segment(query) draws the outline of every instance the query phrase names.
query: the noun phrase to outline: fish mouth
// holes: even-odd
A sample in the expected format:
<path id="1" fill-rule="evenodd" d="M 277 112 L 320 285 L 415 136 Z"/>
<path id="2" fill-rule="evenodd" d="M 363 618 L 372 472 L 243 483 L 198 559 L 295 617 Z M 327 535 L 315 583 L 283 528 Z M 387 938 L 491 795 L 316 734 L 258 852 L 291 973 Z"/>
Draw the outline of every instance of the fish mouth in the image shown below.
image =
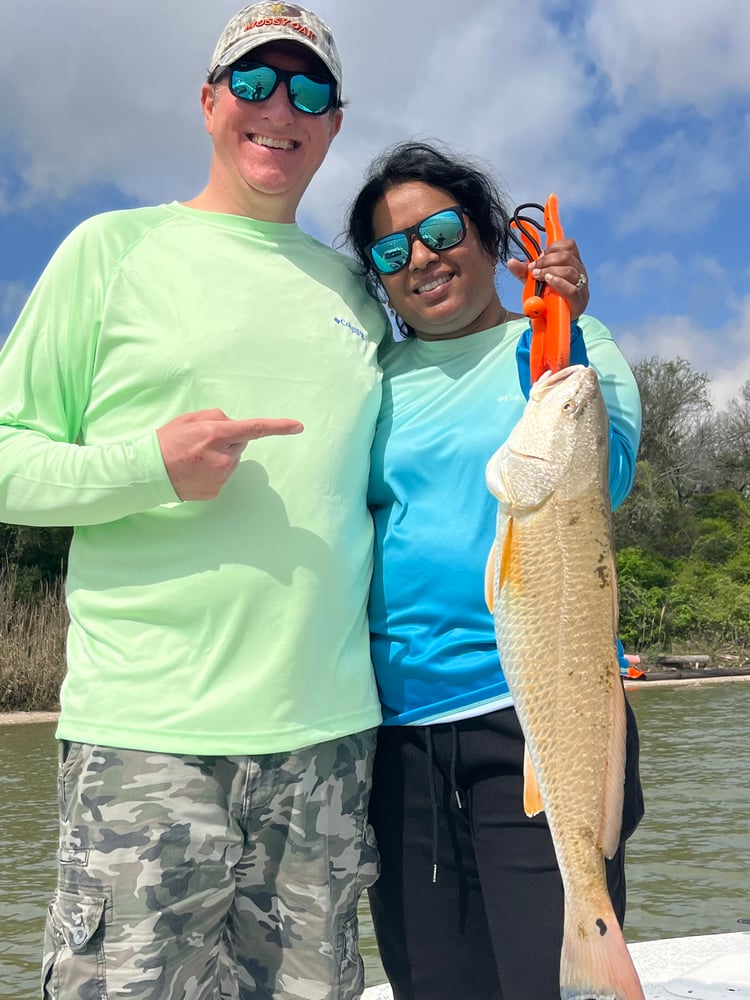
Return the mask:
<path id="1" fill-rule="evenodd" d="M 568 380 L 572 380 L 571 387 L 571 395 L 575 396 L 579 388 L 586 392 L 585 387 L 590 386 L 592 379 L 596 379 L 596 373 L 588 366 L 577 364 L 566 367 L 555 372 L 548 370 L 543 373 L 536 382 L 532 385 L 529 398 L 538 402 L 553 389 Z"/>
<path id="2" fill-rule="evenodd" d="M 540 454 L 526 452 L 511 448 L 510 450 L 514 456 L 521 459 L 542 462 L 542 463 L 548 461 L 548 457 Z"/>
<path id="3" fill-rule="evenodd" d="M 568 368 L 564 368 L 555 372 L 550 372 L 548 380 L 548 384 L 556 384 L 571 376 L 571 370 L 569 366 Z M 575 368 L 580 366 L 572 366 Z"/>

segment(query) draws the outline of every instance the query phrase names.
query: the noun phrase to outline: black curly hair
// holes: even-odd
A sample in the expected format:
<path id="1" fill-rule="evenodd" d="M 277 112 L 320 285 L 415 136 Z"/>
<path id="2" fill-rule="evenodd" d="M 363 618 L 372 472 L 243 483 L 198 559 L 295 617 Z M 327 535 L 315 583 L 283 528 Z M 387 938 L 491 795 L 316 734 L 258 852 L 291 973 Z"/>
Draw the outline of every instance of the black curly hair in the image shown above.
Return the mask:
<path id="1" fill-rule="evenodd" d="M 379 275 L 365 249 L 374 240 L 373 215 L 376 205 L 387 191 L 403 183 L 417 181 L 446 191 L 463 207 L 476 228 L 483 248 L 496 261 L 505 265 L 509 255 L 508 223 L 509 213 L 504 196 L 485 167 L 466 156 L 458 154 L 443 144 L 412 140 L 396 144 L 379 155 L 369 167 L 364 184 L 347 213 L 344 237 L 360 267 L 370 294 L 384 302 L 387 298 Z M 404 336 L 414 336 L 414 330 L 399 317 L 396 322 Z"/>

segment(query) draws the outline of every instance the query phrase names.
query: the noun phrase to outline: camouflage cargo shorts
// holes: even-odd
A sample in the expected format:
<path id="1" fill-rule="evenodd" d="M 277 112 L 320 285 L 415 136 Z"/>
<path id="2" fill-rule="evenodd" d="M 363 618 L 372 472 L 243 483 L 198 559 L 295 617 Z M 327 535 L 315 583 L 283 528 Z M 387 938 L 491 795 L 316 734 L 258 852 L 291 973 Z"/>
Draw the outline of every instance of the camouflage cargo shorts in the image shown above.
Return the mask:
<path id="1" fill-rule="evenodd" d="M 357 904 L 362 891 L 378 877 L 377 849 L 366 817 L 376 734 L 374 730 L 289 753 L 246 757 L 181 756 L 66 743 L 60 745 L 59 790 L 61 821 L 58 886 L 48 909 L 42 977 L 43 997 L 58 1000 L 128 997 L 144 1000 L 243 1000 L 248 997 L 348 1000 L 359 996 L 364 988 L 363 964 L 358 951 Z"/>

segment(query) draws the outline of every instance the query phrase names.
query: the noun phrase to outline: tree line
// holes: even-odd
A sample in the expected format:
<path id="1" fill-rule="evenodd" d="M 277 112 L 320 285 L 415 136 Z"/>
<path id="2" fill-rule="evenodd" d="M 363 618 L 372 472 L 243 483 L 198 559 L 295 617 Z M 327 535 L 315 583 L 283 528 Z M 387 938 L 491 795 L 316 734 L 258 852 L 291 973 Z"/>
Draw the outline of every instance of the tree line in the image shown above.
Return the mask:
<path id="1" fill-rule="evenodd" d="M 709 379 L 684 359 L 669 360 L 653 357 L 639 360 L 632 366 L 642 400 L 643 426 L 634 485 L 630 495 L 614 515 L 620 606 L 620 634 L 628 651 L 651 654 L 684 650 L 741 654 L 750 647 L 750 382 L 746 383 L 724 411 L 715 412 L 710 399 Z M 0 557 L 13 574 L 13 598 L 29 606 L 58 589 L 65 573 L 71 529 L 22 527 L 0 524 Z"/>
<path id="2" fill-rule="evenodd" d="M 711 403 L 708 378 L 683 359 L 668 361 L 654 357 L 638 361 L 633 367 L 643 406 L 643 429 L 633 490 L 614 518 L 620 602 L 620 632 L 627 649 L 654 651 L 702 650 L 743 656 L 750 645 L 750 382 L 746 383 L 724 411 L 716 412 Z"/>

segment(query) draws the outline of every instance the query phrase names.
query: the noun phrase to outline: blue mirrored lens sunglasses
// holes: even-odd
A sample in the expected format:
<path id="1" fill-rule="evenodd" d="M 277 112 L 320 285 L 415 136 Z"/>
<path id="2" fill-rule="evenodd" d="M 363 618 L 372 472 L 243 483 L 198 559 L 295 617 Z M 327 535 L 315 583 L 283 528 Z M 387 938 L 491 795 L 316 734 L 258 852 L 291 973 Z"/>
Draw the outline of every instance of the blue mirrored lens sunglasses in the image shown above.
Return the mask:
<path id="1" fill-rule="evenodd" d="M 329 78 L 301 72 L 285 70 L 261 63 L 245 60 L 240 60 L 228 69 L 228 83 L 231 93 L 239 99 L 251 102 L 261 102 L 270 98 L 281 82 L 285 84 L 289 101 L 294 108 L 307 114 L 320 115 L 337 106 L 335 82 Z M 214 83 L 222 74 L 221 72 L 214 77 Z"/>
<path id="2" fill-rule="evenodd" d="M 379 273 L 390 275 L 402 270 L 410 261 L 414 239 L 418 238 L 428 249 L 435 251 L 447 250 L 460 244 L 466 236 L 466 228 L 463 216 L 467 213 L 463 207 L 455 205 L 428 216 L 414 225 L 382 237 L 367 245 L 365 251 Z"/>

